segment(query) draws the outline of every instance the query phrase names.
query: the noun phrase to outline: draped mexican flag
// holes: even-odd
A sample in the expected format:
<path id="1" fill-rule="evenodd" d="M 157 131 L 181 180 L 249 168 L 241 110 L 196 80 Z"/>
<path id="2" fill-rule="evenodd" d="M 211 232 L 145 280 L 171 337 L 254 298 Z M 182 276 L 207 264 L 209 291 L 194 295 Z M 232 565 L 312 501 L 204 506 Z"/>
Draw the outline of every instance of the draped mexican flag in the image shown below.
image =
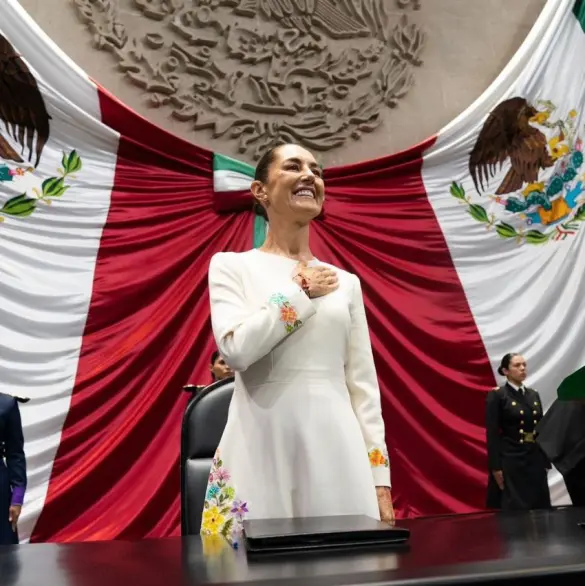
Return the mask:
<path id="1" fill-rule="evenodd" d="M 179 532 L 179 434 L 185 400 L 182 384 L 207 382 L 207 362 L 212 349 L 206 279 L 209 260 L 219 250 L 242 251 L 261 242 L 267 227 L 250 213 L 251 166 L 180 141 L 130 111 L 86 76 L 46 37 L 15 0 L 3 0 L 0 27 L 0 281 L 0 392 L 29 396 L 31 401 L 21 407 L 29 476 L 21 529 L 22 539 L 62 541 L 166 536 Z M 582 2 L 550 0 L 518 53 L 480 99 L 436 136 L 398 155 L 326 170 L 326 215 L 314 223 L 312 246 L 317 257 L 357 273 L 361 277 L 382 393 L 395 496 L 401 516 L 476 511 L 483 507 L 487 473 L 483 422 L 485 394 L 495 383 L 494 369 L 504 353 L 517 350 L 529 358 L 530 380 L 549 406 L 563 380 L 585 366 L 584 221 L 582 138 L 585 106 L 585 9 Z M 551 478 L 556 503 L 567 497 L 557 474 Z"/>
<path id="2" fill-rule="evenodd" d="M 31 402 L 21 406 L 29 480 L 19 532 L 22 539 L 63 541 L 168 535 L 179 532 L 179 443 L 181 419 L 187 397 L 180 389 L 188 382 L 208 383 L 208 360 L 212 351 L 206 290 L 207 263 L 214 252 L 225 249 L 244 250 L 252 245 L 253 219 L 250 213 L 217 214 L 213 207 L 213 154 L 165 133 L 133 113 L 97 85 L 51 42 L 15 0 L 2 0 L 0 24 L 0 392 L 29 397 Z"/>
<path id="3" fill-rule="evenodd" d="M 585 1 L 549 2 L 521 50 L 484 95 L 471 108 L 441 132 L 434 146 L 425 153 L 423 171 L 425 186 L 468 301 L 469 308 L 492 366 L 509 350 L 525 353 L 529 362 L 529 382 L 539 390 L 548 407 L 557 395 L 562 399 L 585 397 L 585 306 L 582 293 L 585 282 L 585 169 L 583 147 L 585 120 Z"/>
<path id="4" fill-rule="evenodd" d="M 404 325 L 401 336 L 387 338 L 388 359 L 400 345 L 409 368 L 397 358 L 392 375 L 385 379 L 390 393 L 404 384 L 419 397 L 420 404 L 408 415 L 395 403 L 397 414 L 387 410 L 390 433 L 407 418 L 427 420 L 420 430 L 400 429 L 398 443 L 408 445 L 402 434 L 407 435 L 414 446 L 420 441 L 419 433 L 436 436 L 425 463 L 409 461 L 412 473 L 429 472 L 432 461 L 447 468 L 460 484 L 460 474 L 472 474 L 479 481 L 475 455 L 463 453 L 482 438 L 483 429 L 461 425 L 481 424 L 483 393 L 471 398 L 470 391 L 486 390 L 504 353 L 517 350 L 529 358 L 529 383 L 539 390 L 547 407 L 558 394 L 561 399 L 585 397 L 585 303 L 581 292 L 585 289 L 585 208 L 583 148 L 585 125 L 585 1 L 549 1 L 523 46 L 489 89 L 469 108 L 434 138 L 399 158 L 370 162 L 367 168 L 387 171 L 390 160 L 394 165 L 386 177 L 387 193 L 382 193 L 383 178 L 369 184 L 372 172 L 361 174 L 363 193 L 353 204 L 369 205 L 376 220 L 371 229 L 394 231 L 408 249 L 396 255 L 383 242 L 371 246 L 370 253 L 385 257 L 385 270 L 398 282 L 391 299 L 376 299 L 377 309 L 390 302 L 397 314 L 412 322 Z M 233 175 L 223 177 L 222 190 L 241 189 L 247 171 L 238 176 L 235 167 L 222 157 L 217 159 L 216 169 L 230 167 Z M 556 502 L 566 502 L 563 482 L 557 474 L 551 478 Z M 338 195 L 335 180 L 348 170 L 333 170 L 327 175 L 329 196 Z M 421 176 L 406 166 L 422 156 Z M 395 175 L 404 197 L 390 193 Z M 453 502 L 454 509 L 469 499 L 465 482 L 460 502 Z M 433 419 L 443 416 L 447 425 L 439 432 Z M 425 200 L 416 211 L 416 198 L 424 193 Z M 454 433 L 448 456 L 445 452 L 448 437 Z M 427 218 L 423 233 L 416 228 Z M 372 286 L 389 291 L 379 282 Z M 449 500 L 441 493 L 436 501 Z M 433 227 L 428 217 L 437 218 Z"/>

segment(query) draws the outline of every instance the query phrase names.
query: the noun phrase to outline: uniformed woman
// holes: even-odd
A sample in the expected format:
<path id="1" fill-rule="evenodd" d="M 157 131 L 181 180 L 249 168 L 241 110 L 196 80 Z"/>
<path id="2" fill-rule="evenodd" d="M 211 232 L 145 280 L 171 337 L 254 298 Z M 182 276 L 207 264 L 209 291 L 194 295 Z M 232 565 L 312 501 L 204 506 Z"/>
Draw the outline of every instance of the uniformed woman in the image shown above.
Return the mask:
<path id="1" fill-rule="evenodd" d="M 547 474 L 550 467 L 546 457 L 535 440 L 535 429 L 543 414 L 539 393 L 523 384 L 526 378 L 526 360 L 518 353 L 510 353 L 503 356 L 498 372 L 507 379 L 505 384 L 487 394 L 486 421 L 488 460 L 490 474 L 487 495 L 487 508 L 500 508 L 504 510 L 524 510 L 546 508 L 551 506 Z"/>
<path id="2" fill-rule="evenodd" d="M 6 394 L 0 393 L 0 534 L 0 545 L 18 544 L 17 526 L 22 506 L 27 482 L 25 457 L 23 448 L 24 440 L 20 414 L 17 399 Z"/>

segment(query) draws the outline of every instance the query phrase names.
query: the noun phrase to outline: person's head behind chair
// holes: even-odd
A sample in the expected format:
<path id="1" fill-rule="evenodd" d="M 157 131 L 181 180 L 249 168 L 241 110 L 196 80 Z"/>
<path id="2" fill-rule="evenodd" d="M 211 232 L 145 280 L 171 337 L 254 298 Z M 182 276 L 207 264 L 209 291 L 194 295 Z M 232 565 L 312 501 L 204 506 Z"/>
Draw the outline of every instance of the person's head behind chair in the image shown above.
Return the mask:
<path id="1" fill-rule="evenodd" d="M 230 367 L 226 363 L 222 356 L 220 355 L 219 351 L 215 350 L 211 356 L 210 369 L 214 381 L 217 381 L 232 377 L 234 374 Z"/>

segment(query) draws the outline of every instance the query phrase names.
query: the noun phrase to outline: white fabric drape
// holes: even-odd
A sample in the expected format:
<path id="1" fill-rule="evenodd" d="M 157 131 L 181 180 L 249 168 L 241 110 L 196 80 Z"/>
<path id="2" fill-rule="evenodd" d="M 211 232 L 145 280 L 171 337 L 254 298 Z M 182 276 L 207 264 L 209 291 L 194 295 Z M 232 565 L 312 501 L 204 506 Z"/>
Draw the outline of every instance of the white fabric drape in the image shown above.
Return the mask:
<path id="1" fill-rule="evenodd" d="M 34 75 L 50 118 L 50 133 L 38 166 L 33 169 L 35 157 L 27 160 L 28 150 L 24 149 L 23 164 L 0 158 L 0 209 L 18 195 L 24 194 L 33 208 L 29 215 L 0 214 L 0 320 L 0 392 L 30 397 L 31 401 L 21 407 L 29 483 L 19 529 L 21 540 L 26 543 L 43 507 L 54 460 L 69 407 L 92 289 L 94 269 L 102 231 L 108 212 L 116 162 L 118 135 L 101 123 L 97 88 L 88 78 L 42 31 L 15 0 L 0 0 L 0 32 L 11 44 Z M 0 120 L 0 133 L 19 154 L 22 148 Z M 61 186 L 43 188 L 43 182 L 51 178 L 62 179 Z"/>
<path id="2" fill-rule="evenodd" d="M 575 214 L 585 200 L 582 183 L 585 169 L 571 153 L 582 150 L 580 139 L 584 137 L 585 83 L 585 34 L 573 12 L 574 0 L 549 0 L 529 35 L 515 56 L 484 94 L 464 112 L 440 132 L 437 142 L 425 155 L 423 173 L 425 186 L 446 240 L 495 373 L 501 357 L 509 351 L 525 354 L 529 367 L 528 385 L 538 390 L 547 408 L 555 398 L 558 385 L 565 377 L 585 363 L 585 226 Z M 539 170 L 536 187 L 523 183 L 522 188 L 498 197 L 495 193 L 511 166 L 509 157 L 500 169 L 498 164 L 484 194 L 478 194 L 469 171 L 470 154 L 490 113 L 506 99 L 522 96 L 541 113 L 540 120 L 529 123 L 546 137 L 549 153 L 556 158 L 553 166 Z M 563 175 L 569 167 L 577 167 L 575 177 L 564 183 L 561 193 L 549 197 L 556 210 L 562 203 L 553 204 L 555 198 L 564 197 L 570 211 L 565 217 L 548 224 L 539 223 L 541 215 L 547 216 L 544 204 L 534 204 L 521 212 L 506 208 L 505 199 L 515 197 L 523 206 L 529 201 L 526 192 L 549 189 L 554 176 Z M 557 504 L 570 503 L 561 476 L 555 471 L 550 477 L 553 501 Z M 558 121 L 574 126 L 574 131 L 560 135 Z M 460 191 L 450 192 L 454 182 Z"/>

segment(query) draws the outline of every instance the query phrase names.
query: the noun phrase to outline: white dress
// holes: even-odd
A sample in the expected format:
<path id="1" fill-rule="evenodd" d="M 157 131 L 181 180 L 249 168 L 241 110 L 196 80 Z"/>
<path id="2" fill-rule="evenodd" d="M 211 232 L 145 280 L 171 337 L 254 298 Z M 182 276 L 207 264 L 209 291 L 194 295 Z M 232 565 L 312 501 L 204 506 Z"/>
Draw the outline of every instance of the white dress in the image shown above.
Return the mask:
<path id="1" fill-rule="evenodd" d="M 390 486 L 390 472 L 378 385 L 359 280 L 355 275 L 328 265 L 338 273 L 339 288 L 333 293 L 312 300 L 291 280 L 298 261 L 256 250 L 243 253 L 218 253 L 210 260 L 209 285 L 213 333 L 220 352 L 235 372 L 235 388 L 226 426 L 212 465 L 204 507 L 201 533 L 229 535 L 239 530 L 243 519 L 280 518 L 362 514 L 380 519 L 375 486 Z"/>

